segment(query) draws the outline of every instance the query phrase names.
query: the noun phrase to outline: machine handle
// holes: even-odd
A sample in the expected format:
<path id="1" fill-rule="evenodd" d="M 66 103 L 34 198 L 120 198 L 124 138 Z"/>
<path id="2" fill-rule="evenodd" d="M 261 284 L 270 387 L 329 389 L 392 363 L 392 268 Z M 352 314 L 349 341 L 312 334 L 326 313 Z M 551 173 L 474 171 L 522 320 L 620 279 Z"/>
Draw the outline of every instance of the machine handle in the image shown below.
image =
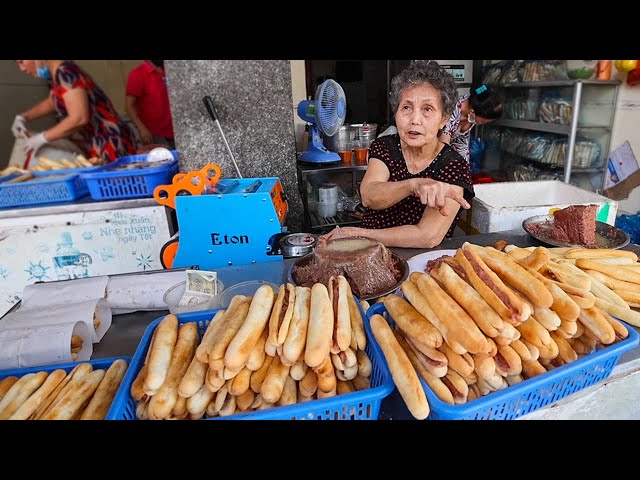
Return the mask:
<path id="1" fill-rule="evenodd" d="M 203 96 L 203 101 L 208 112 L 210 116 L 214 122 L 218 121 L 218 117 L 214 105 L 212 98 L 208 95 Z"/>

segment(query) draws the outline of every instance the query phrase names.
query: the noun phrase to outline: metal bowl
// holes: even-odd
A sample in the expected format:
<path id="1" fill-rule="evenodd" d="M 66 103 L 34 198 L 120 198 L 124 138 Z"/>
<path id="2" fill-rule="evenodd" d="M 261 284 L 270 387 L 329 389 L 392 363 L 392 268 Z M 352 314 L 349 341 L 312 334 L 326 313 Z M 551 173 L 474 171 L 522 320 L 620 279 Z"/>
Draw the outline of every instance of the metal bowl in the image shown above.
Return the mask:
<path id="1" fill-rule="evenodd" d="M 396 292 L 404 281 L 408 278 L 410 271 L 407 261 L 403 258 L 391 251 L 391 256 L 395 263 L 400 273 L 398 280 L 392 287 L 381 291 L 359 297 L 360 300 L 374 300 L 380 297 Z M 305 266 L 313 257 L 313 252 L 295 260 L 289 268 L 287 277 L 289 282 L 297 286 L 299 285 L 293 277 L 293 270 L 295 266 Z"/>

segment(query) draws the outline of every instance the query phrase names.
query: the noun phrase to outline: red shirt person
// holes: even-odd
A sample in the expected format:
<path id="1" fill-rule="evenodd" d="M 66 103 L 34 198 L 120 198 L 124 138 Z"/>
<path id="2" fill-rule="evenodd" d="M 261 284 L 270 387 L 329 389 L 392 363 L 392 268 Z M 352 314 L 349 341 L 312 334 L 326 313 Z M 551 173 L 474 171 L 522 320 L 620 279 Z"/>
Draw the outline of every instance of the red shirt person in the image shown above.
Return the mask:
<path id="1" fill-rule="evenodd" d="M 174 135 L 163 60 L 145 60 L 143 64 L 135 68 L 129 73 L 126 90 L 126 111 L 138 129 L 141 142 L 146 145 L 153 143 L 165 143 L 174 148 Z"/>
<path id="2" fill-rule="evenodd" d="M 49 80 L 51 84 L 51 92 L 49 96 L 28 110 L 16 116 L 12 129 L 16 137 L 25 135 L 27 122 L 52 114 L 57 114 L 61 119 L 56 125 L 42 132 L 30 136 L 25 143 L 25 151 L 35 153 L 46 143 L 65 138 L 71 140 L 79 146 L 87 158 L 98 156 L 108 162 L 120 157 L 136 153 L 135 138 L 127 125 L 119 116 L 112 103 L 105 93 L 93 80 L 90 75 L 71 60 L 18 60 L 17 64 L 21 70 L 35 77 Z"/>

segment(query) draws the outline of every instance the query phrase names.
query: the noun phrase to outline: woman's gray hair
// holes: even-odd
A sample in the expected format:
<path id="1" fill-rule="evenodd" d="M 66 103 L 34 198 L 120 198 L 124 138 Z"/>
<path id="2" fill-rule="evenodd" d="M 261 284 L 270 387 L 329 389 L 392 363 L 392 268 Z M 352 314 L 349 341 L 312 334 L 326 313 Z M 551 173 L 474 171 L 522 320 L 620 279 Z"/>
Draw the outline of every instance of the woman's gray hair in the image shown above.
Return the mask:
<path id="1" fill-rule="evenodd" d="M 393 78 L 391 85 L 390 98 L 390 103 L 395 116 L 399 106 L 402 92 L 404 89 L 423 84 L 429 84 L 435 88 L 440 92 L 443 113 L 445 118 L 450 117 L 456 105 L 458 97 L 457 88 L 453 76 L 449 73 L 436 62 L 427 60 L 415 60 L 405 69 Z"/>

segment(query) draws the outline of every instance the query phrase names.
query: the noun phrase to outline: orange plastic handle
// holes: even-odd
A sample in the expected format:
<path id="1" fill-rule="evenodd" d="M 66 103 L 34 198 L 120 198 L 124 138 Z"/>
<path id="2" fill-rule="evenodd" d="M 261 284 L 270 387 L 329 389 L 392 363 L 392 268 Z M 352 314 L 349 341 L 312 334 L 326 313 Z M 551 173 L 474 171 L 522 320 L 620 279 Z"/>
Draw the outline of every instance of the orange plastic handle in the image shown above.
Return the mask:
<path id="1" fill-rule="evenodd" d="M 179 173 L 174 176 L 170 185 L 160 185 L 155 188 L 153 196 L 158 203 L 175 209 L 175 197 L 179 195 L 201 195 L 205 188 L 212 189 L 221 176 L 221 168 L 216 164 L 207 164 L 201 170 L 184 173 Z"/>

